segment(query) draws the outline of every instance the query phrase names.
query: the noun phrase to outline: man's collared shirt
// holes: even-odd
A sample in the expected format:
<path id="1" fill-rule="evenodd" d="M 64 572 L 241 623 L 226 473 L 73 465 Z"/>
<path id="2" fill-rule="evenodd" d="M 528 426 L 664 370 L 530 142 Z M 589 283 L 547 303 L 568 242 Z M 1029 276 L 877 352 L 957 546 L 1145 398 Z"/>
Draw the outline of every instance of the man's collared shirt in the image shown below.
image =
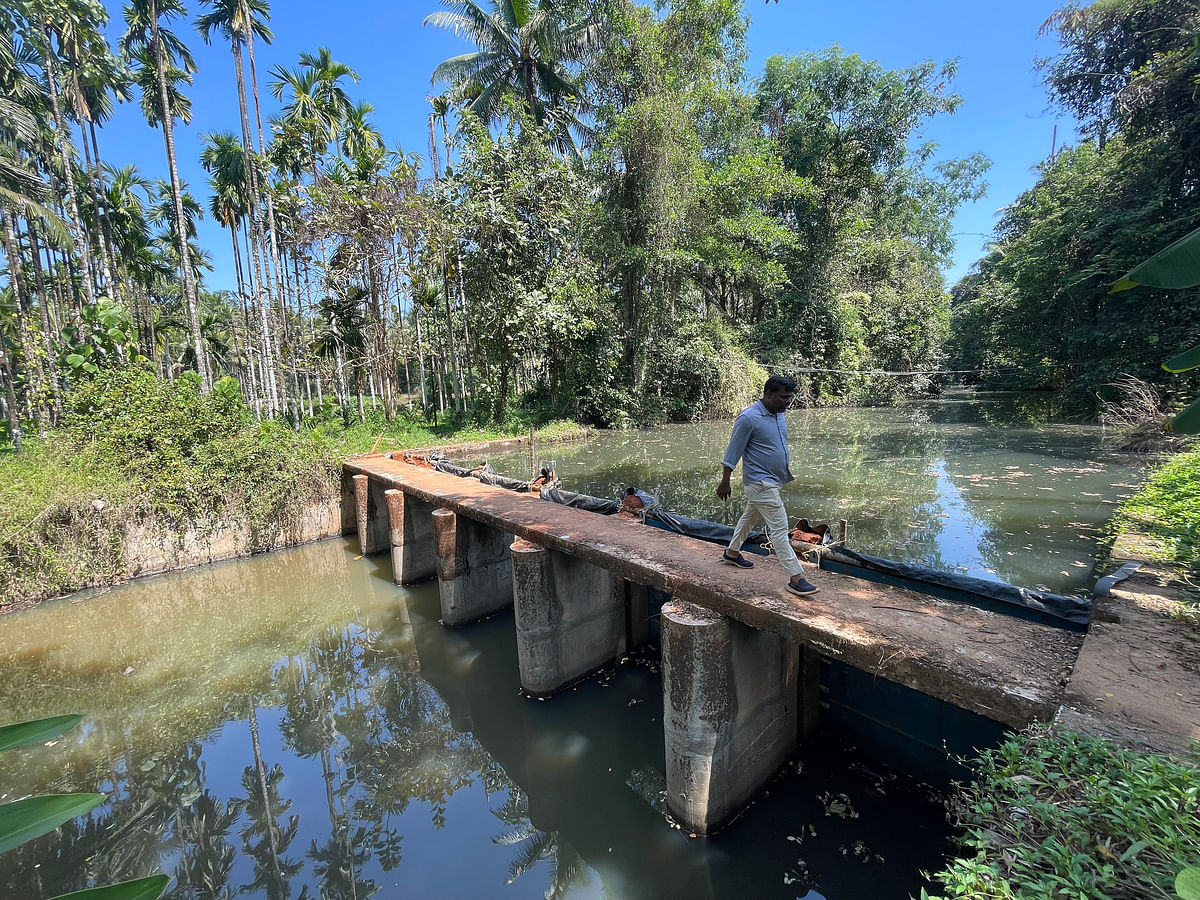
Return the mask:
<path id="1" fill-rule="evenodd" d="M 772 414 L 759 400 L 738 415 L 722 464 L 732 470 L 742 461 L 743 483 L 760 482 L 780 487 L 794 480 L 789 468 L 789 453 L 787 443 L 787 428 L 784 414 Z"/>

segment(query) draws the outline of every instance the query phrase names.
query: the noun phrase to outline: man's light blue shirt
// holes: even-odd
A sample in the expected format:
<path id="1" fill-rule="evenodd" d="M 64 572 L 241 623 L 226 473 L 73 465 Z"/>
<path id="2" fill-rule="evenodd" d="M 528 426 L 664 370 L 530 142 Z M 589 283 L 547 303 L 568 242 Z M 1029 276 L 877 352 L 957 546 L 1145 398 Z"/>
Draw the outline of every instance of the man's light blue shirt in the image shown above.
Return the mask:
<path id="1" fill-rule="evenodd" d="M 772 414 L 760 400 L 738 414 L 722 464 L 732 470 L 742 461 L 743 483 L 761 482 L 780 487 L 794 480 L 789 468 L 789 453 L 787 443 L 787 428 L 784 414 Z"/>

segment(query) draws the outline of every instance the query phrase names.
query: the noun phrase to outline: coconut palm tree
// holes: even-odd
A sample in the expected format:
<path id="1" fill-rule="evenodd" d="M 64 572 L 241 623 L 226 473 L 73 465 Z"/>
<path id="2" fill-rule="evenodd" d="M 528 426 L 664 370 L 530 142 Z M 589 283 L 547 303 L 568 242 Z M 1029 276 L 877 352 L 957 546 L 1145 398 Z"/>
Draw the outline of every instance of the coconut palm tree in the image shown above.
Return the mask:
<path id="1" fill-rule="evenodd" d="M 472 41 L 478 50 L 443 61 L 432 71 L 431 82 L 445 82 L 468 101 L 465 107 L 487 126 L 503 116 L 504 102 L 511 97 L 520 98 L 533 124 L 551 129 L 562 147 L 576 148 L 570 129 L 588 130 L 580 117 L 587 111 L 582 81 L 578 71 L 588 51 L 595 45 L 599 29 L 591 17 L 575 21 L 564 20 L 560 5 L 552 0 L 492 0 L 490 13 L 473 0 L 441 0 L 447 11 L 435 12 L 425 18 L 425 24 L 441 28 Z"/>
<path id="2" fill-rule="evenodd" d="M 200 326 L 197 292 L 186 241 L 185 215 L 173 135 L 174 118 L 181 113 L 171 102 L 168 69 L 181 61 L 183 78 L 190 83 L 190 74 L 197 70 L 187 46 L 168 29 L 161 27 L 160 19 L 186 15 L 186 11 L 179 0 L 130 0 L 123 9 L 127 29 L 120 43 L 127 59 L 138 63 L 143 73 L 152 65 L 157 89 L 157 107 L 149 106 L 157 115 L 147 115 L 150 124 L 162 127 L 169 172 L 175 224 L 173 231 L 179 243 L 178 250 L 184 297 L 190 321 L 191 339 L 202 387 L 205 392 L 211 391 L 212 381 Z M 143 110 L 147 111 L 146 94 L 148 86 L 143 80 Z"/>

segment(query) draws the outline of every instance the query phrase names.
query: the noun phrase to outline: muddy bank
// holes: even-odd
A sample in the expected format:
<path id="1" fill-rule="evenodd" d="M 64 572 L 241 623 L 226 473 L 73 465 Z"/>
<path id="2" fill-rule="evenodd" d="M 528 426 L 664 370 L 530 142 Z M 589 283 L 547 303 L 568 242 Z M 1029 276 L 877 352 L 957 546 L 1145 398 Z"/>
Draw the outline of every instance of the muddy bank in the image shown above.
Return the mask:
<path id="1" fill-rule="evenodd" d="M 63 508 L 51 517 L 68 538 L 59 548 L 61 566 L 85 573 L 63 588 L 47 584 L 42 590 L 6 591 L 0 606 L 0 615 L 28 608 L 41 602 L 88 588 L 112 586 L 139 578 L 290 547 L 339 535 L 343 532 L 340 496 L 302 504 L 288 526 L 275 526 L 268 535 L 240 517 L 229 517 L 220 521 L 192 522 L 184 528 L 151 515 L 124 517 L 119 510 L 109 510 L 95 501 L 91 509 Z"/>

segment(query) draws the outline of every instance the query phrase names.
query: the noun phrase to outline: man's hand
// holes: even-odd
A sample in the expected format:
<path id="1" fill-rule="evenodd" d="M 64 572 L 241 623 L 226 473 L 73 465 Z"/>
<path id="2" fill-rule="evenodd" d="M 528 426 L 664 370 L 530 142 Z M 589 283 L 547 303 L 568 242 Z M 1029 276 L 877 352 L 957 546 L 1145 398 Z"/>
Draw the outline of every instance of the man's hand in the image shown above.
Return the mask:
<path id="1" fill-rule="evenodd" d="M 716 490 L 716 495 L 723 501 L 727 501 L 731 494 L 731 489 L 728 469 L 724 475 L 719 484 Z"/>

